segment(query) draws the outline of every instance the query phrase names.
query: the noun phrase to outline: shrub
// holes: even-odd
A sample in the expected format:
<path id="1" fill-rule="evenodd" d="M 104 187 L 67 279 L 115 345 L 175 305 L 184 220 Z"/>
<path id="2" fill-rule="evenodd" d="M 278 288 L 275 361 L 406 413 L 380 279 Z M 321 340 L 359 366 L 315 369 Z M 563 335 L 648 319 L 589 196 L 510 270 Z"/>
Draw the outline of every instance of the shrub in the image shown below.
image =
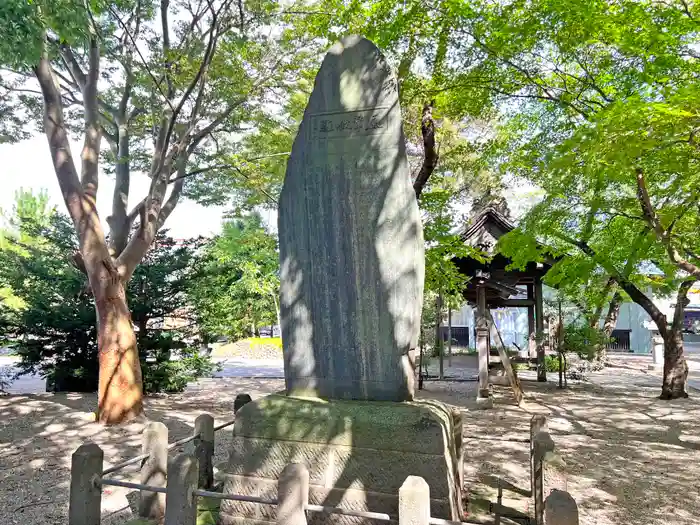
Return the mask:
<path id="1" fill-rule="evenodd" d="M 558 373 L 560 369 L 559 359 L 559 355 L 545 355 L 545 368 L 547 372 Z M 562 365 L 565 366 L 566 371 L 569 367 L 568 361 L 564 362 L 562 358 Z"/>
<path id="2" fill-rule="evenodd" d="M 178 393 L 184 391 L 188 383 L 203 377 L 209 377 L 216 371 L 220 369 L 220 365 L 216 364 L 207 356 L 200 354 L 196 349 L 184 349 L 181 353 L 181 358 L 173 361 L 158 357 L 155 362 L 142 362 L 143 378 L 144 389 L 145 393 Z"/>
<path id="3" fill-rule="evenodd" d="M 596 349 L 604 348 L 609 340 L 601 330 L 585 325 L 578 325 L 570 324 L 565 327 L 564 334 L 564 351 L 577 354 L 581 358 L 589 361 L 597 358 Z"/>

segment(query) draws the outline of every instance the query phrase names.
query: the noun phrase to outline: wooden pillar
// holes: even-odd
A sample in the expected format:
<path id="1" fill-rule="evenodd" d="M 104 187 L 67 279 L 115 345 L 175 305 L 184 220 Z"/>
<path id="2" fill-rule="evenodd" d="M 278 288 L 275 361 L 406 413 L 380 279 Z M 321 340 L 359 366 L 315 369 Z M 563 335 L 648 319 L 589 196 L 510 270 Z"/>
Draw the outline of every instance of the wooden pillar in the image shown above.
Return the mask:
<path id="1" fill-rule="evenodd" d="M 543 339 L 544 335 L 543 293 L 541 277 L 537 276 L 535 283 L 535 316 L 536 330 L 537 352 L 537 378 L 538 382 L 546 382 L 545 353 L 544 343 Z"/>
<path id="2" fill-rule="evenodd" d="M 535 310 L 533 305 L 529 305 L 527 308 L 528 316 L 528 336 L 527 343 L 528 357 L 532 358 L 536 356 L 536 346 L 534 342 L 536 328 L 535 325 Z M 527 288 L 527 297 L 530 301 L 535 299 L 534 291 L 534 285 L 528 283 Z"/>
<path id="3" fill-rule="evenodd" d="M 477 331 L 476 343 L 478 354 L 479 369 L 478 374 L 479 385 L 478 394 L 478 398 L 488 398 L 490 394 L 489 390 L 488 375 L 489 334 L 489 325 L 486 313 L 486 288 L 482 282 L 477 284 L 477 312 L 476 333 Z"/>

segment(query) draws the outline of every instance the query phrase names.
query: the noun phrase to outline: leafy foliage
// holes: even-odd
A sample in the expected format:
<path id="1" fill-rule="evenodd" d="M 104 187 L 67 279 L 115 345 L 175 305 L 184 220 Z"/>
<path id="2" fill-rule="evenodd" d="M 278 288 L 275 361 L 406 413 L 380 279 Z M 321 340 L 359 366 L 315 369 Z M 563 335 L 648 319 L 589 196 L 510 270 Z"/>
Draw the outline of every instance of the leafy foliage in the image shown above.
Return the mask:
<path id="1" fill-rule="evenodd" d="M 93 391 L 97 384 L 98 366 L 95 309 L 83 274 L 71 261 L 76 249 L 75 232 L 67 217 L 48 207 L 46 195 L 20 191 L 13 211 L 7 218 L 8 225 L 2 233 L 0 249 L 0 279 L 7 293 L 0 304 L 0 332 L 4 341 L 14 346 L 21 358 L 20 373 L 39 373 L 58 389 L 66 388 Z M 183 348 L 192 342 L 191 335 L 185 328 L 165 330 L 157 325 L 186 314 L 185 292 L 191 280 L 197 240 L 185 242 L 180 247 L 164 233 L 160 233 L 157 243 L 138 270 L 127 291 L 135 322 L 139 325 L 140 355 L 149 391 L 172 390 L 177 384 L 183 387 L 191 378 L 208 372 L 207 361 L 189 351 L 188 358 L 171 364 L 167 361 L 173 348 Z"/>
<path id="2" fill-rule="evenodd" d="M 222 233 L 209 242 L 204 251 L 203 261 L 196 281 L 190 289 L 190 293 L 201 329 L 211 336 L 225 335 L 239 338 L 247 335 L 254 336 L 260 326 L 277 324 L 277 299 L 279 292 L 279 262 L 276 238 L 267 233 L 258 214 L 251 214 L 230 220 L 224 224 Z"/>

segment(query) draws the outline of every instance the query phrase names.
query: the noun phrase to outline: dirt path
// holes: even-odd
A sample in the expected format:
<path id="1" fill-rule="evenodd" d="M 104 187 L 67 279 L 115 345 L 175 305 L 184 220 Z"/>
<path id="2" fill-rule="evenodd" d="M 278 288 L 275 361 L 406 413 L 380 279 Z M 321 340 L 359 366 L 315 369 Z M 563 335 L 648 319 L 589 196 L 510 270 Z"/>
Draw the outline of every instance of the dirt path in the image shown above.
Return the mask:
<path id="1" fill-rule="evenodd" d="M 472 401 L 474 383 L 427 383 L 421 396 L 445 401 L 464 410 L 466 486 L 472 500 L 494 500 L 499 478 L 506 489 L 504 505 L 524 510 L 528 500 L 522 493 L 528 489 L 529 477 L 527 436 L 532 413 L 548 414 L 552 435 L 566 464 L 564 477 L 550 477 L 549 482 L 567 487 L 579 504 L 582 525 L 695 525 L 700 514 L 700 494 L 697 481 L 700 477 L 700 403 L 694 399 L 663 402 L 656 399 L 659 378 L 631 368 L 611 368 L 594 376 L 590 383 L 574 384 L 562 392 L 552 384 L 522 383 L 529 397 L 522 408 L 513 407 L 509 391 L 497 388 L 495 409 L 486 411 L 476 410 Z M 0 524 L 60 525 L 66 524 L 70 460 L 70 455 L 81 443 L 91 440 L 103 447 L 110 464 L 140 453 L 141 422 L 118 428 L 104 428 L 91 421 L 94 395 L 45 395 L 0 397 Z M 163 421 L 169 428 L 171 441 L 191 434 L 195 417 L 203 412 L 211 412 L 218 423 L 231 419 L 233 399 L 237 393 L 248 392 L 254 397 L 282 389 L 282 381 L 266 379 L 222 379 L 203 382 L 182 395 L 147 399 L 147 415 L 153 420 Z M 112 525 L 128 515 L 129 491 L 109 490 L 103 497 L 103 524 Z M 217 461 L 226 460 L 230 430 L 217 433 Z M 122 471 L 122 479 L 135 480 L 136 469 Z"/>

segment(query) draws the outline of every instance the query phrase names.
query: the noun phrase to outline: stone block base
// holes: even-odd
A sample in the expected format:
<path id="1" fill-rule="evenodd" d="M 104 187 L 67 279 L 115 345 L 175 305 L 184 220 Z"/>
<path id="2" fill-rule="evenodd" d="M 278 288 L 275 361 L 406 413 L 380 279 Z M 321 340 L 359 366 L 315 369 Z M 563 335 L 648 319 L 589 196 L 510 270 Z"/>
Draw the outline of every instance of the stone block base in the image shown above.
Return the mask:
<path id="1" fill-rule="evenodd" d="M 232 446 L 224 478 L 224 493 L 252 495 L 267 499 L 277 499 L 277 478 L 287 463 L 305 463 L 310 473 L 309 503 L 317 505 L 386 513 L 398 521 L 398 491 L 408 475 L 423 476 L 430 488 L 432 517 L 461 521 L 462 438 L 460 414 L 439 403 L 422 401 L 406 403 L 327 400 L 272 395 L 248 404 L 237 413 Z M 276 507 L 231 501 L 223 501 L 219 520 L 225 525 L 275 522 Z M 309 523 L 376 524 L 375 520 L 308 512 Z"/>

